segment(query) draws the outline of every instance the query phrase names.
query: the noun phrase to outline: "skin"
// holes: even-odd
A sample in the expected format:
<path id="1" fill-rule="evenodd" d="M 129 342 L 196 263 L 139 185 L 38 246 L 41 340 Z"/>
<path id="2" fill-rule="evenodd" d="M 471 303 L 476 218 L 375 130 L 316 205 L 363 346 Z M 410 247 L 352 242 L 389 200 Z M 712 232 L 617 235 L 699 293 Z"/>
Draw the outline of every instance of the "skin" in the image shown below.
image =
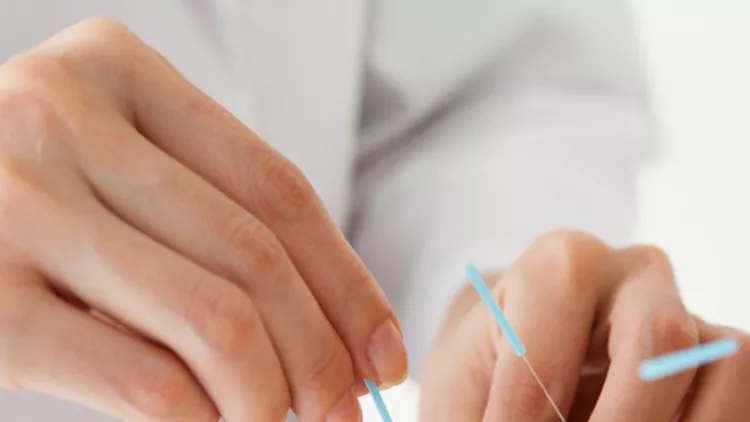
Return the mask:
<path id="1" fill-rule="evenodd" d="M 43 44 L 8 61 L 0 67 L 0 387 L 34 390 L 76 401 L 125 420 L 217 422 L 282 421 L 291 406 L 303 422 L 360 420 L 361 416 L 354 392 L 364 377 L 390 384 L 401 382 L 407 373 L 406 356 L 396 319 L 380 288 L 336 227 L 306 179 L 296 167 L 180 75 L 165 60 L 116 21 L 95 18 L 66 29 Z"/>
<path id="2" fill-rule="evenodd" d="M 526 355 L 569 422 L 698 422 L 705 421 L 744 422 L 750 413 L 750 336 L 734 329 L 711 325 L 689 314 L 680 298 L 668 259 L 661 250 L 649 246 L 636 246 L 621 250 L 611 248 L 590 235 L 567 230 L 544 235 L 503 275 L 493 277 L 493 292 L 528 350 Z M 471 288 L 467 287 L 456 299 L 447 317 L 441 334 L 424 369 L 421 414 L 421 419 L 429 422 L 550 421 L 559 420 L 522 360 L 513 354 L 509 344 L 503 339 L 488 310 Z M 639 380 L 637 369 L 641 360 L 726 337 L 737 338 L 742 348 L 738 355 L 711 365 L 653 383 Z"/>
<path id="3" fill-rule="evenodd" d="M 321 202 L 298 169 L 175 71 L 166 61 L 116 21 L 95 19 L 76 25 L 0 67 L 0 387 L 34 390 L 73 400 L 125 420 L 142 421 L 282 421 L 291 406 L 303 422 L 361 420 L 356 394 L 363 392 L 362 376 L 389 385 L 400 382 L 407 373 L 406 357 L 396 319 L 380 289 L 326 213 Z M 666 256 L 655 248 L 641 246 L 618 251 L 583 233 L 559 232 L 543 236 L 504 276 L 495 278 L 494 292 L 529 350 L 528 357 L 570 421 L 741 422 L 750 414 L 750 341 L 746 334 L 702 322 L 684 310 Z M 553 421 L 557 419 L 531 376 L 500 335 L 485 308 L 469 288 L 457 298 L 425 369 L 422 418 L 431 421 Z M 742 351 L 737 357 L 653 384 L 638 381 L 636 368 L 641 359 L 728 336 L 740 339 Z"/>

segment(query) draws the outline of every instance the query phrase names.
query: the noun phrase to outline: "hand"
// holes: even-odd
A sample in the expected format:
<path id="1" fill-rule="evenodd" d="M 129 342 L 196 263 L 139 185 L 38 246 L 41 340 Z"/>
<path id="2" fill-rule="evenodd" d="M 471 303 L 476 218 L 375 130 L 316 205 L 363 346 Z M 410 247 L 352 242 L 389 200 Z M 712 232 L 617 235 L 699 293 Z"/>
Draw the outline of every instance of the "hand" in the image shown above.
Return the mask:
<path id="1" fill-rule="evenodd" d="M 702 422 L 707 421 L 746 422 L 750 411 L 750 337 L 733 329 L 709 325 L 690 315 L 683 306 L 666 256 L 654 247 L 638 246 L 616 251 L 584 233 L 559 232 L 542 237 L 501 277 L 495 277 L 494 294 L 527 349 L 527 357 L 569 422 Z M 525 364 L 502 338 L 486 306 L 470 287 L 457 298 L 424 370 L 421 409 L 422 420 L 431 422 L 530 421 L 555 421 L 559 420 Z M 642 360 L 724 337 L 738 338 L 741 345 L 741 354 L 694 371 L 651 383 L 639 380 L 638 367 Z"/>
<path id="2" fill-rule="evenodd" d="M 14 58 L 0 67 L 0 386 L 36 390 L 77 401 L 126 420 L 215 422 L 222 415 L 225 421 L 282 421 L 290 405 L 302 421 L 353 421 L 361 417 L 352 382 L 362 376 L 386 383 L 398 383 L 406 374 L 406 356 L 392 310 L 377 285 L 324 210 L 323 205 L 299 170 L 204 94 L 189 84 L 162 58 L 121 25 L 106 19 L 93 19 L 66 30 L 40 46 Z"/>

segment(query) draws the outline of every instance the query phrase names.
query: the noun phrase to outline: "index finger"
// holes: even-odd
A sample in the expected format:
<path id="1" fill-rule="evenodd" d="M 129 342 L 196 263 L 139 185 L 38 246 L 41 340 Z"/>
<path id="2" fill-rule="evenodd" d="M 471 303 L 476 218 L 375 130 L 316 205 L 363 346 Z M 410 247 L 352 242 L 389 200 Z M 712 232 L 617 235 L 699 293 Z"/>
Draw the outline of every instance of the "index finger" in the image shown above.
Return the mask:
<path id="1" fill-rule="evenodd" d="M 407 369 L 405 350 L 393 312 L 381 289 L 342 234 L 307 180 L 299 169 L 264 142 L 226 110 L 183 78 L 167 61 L 125 29 L 109 21 L 89 23 L 106 26 L 106 31 L 114 31 L 120 40 L 117 46 L 90 36 L 87 48 L 105 58 L 98 63 L 109 71 L 104 79 L 114 98 L 120 98 L 124 114 L 131 116 L 134 125 L 157 146 L 191 169 L 250 212 L 277 236 L 328 318 L 349 350 L 361 376 L 387 383 L 399 382 L 405 377 Z M 90 63 L 78 63 L 73 60 L 71 66 L 83 72 Z M 82 30 L 74 27 L 71 32 Z"/>
<path id="2" fill-rule="evenodd" d="M 527 349 L 514 352 L 508 339 L 503 337 L 499 349 L 485 420 L 509 420 L 518 421 L 557 420 L 556 409 L 549 402 L 545 389 L 562 414 L 566 414 L 573 401 L 587 353 L 601 288 L 606 283 L 596 283 L 603 275 L 603 263 L 608 262 L 609 248 L 590 237 L 579 233 L 559 232 L 543 237 L 526 252 L 504 277 L 502 301 L 507 319 Z"/>

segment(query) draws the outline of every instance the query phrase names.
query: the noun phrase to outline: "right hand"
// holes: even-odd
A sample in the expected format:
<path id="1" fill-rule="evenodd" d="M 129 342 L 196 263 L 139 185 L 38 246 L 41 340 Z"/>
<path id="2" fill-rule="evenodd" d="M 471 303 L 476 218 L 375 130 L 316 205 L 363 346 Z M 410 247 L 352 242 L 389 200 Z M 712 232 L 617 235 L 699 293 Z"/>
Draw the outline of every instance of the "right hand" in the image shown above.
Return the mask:
<path id="1" fill-rule="evenodd" d="M 283 421 L 290 406 L 302 421 L 355 421 L 362 417 L 353 391 L 362 377 L 393 385 L 406 377 L 406 356 L 396 319 L 380 288 L 350 247 L 299 170 L 182 77 L 166 61 L 116 21 L 94 19 L 69 28 L 38 47 L 6 62 L 0 69 L 0 387 L 30 389 L 73 400 L 126 420 L 215 422 L 221 414 L 226 421 Z"/>

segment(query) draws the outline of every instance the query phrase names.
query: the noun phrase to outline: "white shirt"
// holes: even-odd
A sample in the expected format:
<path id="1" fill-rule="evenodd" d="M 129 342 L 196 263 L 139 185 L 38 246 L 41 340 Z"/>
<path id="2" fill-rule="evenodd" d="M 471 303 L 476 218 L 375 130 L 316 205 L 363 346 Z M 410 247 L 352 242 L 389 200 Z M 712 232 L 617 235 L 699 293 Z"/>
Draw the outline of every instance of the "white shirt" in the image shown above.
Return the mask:
<path id="1" fill-rule="evenodd" d="M 0 61 L 31 47 L 65 27 L 90 16 L 107 15 L 122 21 L 165 56 L 196 85 L 206 91 L 302 168 L 385 290 L 400 316 L 416 376 L 450 299 L 464 281 L 463 268 L 468 261 L 485 268 L 507 267 L 538 234 L 562 226 L 591 231 L 615 245 L 626 242 L 635 217 L 634 191 L 637 171 L 653 153 L 651 122 L 639 70 L 637 48 L 625 0 L 312 0 L 132 0 L 125 2 L 97 0 L 0 0 Z M 0 392 L 0 411 L 4 421 L 95 422 L 109 420 L 77 407 L 27 393 Z"/>

